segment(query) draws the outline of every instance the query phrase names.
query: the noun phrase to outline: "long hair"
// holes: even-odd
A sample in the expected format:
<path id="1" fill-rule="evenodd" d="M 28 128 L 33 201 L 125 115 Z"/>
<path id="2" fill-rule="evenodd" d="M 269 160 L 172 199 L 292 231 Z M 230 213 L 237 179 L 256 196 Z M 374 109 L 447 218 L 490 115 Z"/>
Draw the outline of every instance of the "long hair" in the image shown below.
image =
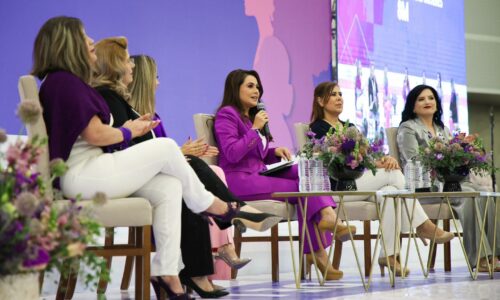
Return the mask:
<path id="1" fill-rule="evenodd" d="M 147 113 L 154 114 L 156 110 L 155 107 L 155 99 L 157 74 L 157 65 L 155 61 L 152 57 L 145 55 L 135 55 L 130 57 L 133 58 L 135 66 L 133 70 L 133 82 L 129 85 L 129 89 L 131 97 L 128 101 L 133 108 L 142 115 Z"/>
<path id="2" fill-rule="evenodd" d="M 244 111 L 239 94 L 240 88 L 247 76 L 254 76 L 257 81 L 259 93 L 259 103 L 261 99 L 264 92 L 260 77 L 258 73 L 254 70 L 249 70 L 237 69 L 232 71 L 227 75 L 225 83 L 223 98 L 221 105 L 218 107 L 217 111 L 226 106 L 232 106 L 236 108 L 240 113 L 242 119 L 248 118 L 244 115 Z M 255 116 L 258 112 L 257 107 L 252 107 L 249 111 L 248 119 L 253 123 Z M 268 137 L 272 142 L 273 138 L 271 134 Z M 264 134 L 264 133 L 261 129 L 261 133 Z"/>
<path id="3" fill-rule="evenodd" d="M 130 94 L 126 85 L 122 82 L 128 61 L 127 49 L 128 43 L 126 37 L 113 37 L 109 38 L 106 38 L 100 41 L 95 45 L 95 49 L 97 57 L 95 68 L 95 77 L 92 82 L 93 87 L 106 85 L 116 92 L 126 100 L 130 99 Z"/>
<path id="4" fill-rule="evenodd" d="M 41 80 L 51 71 L 62 70 L 68 71 L 87 83 L 91 83 L 92 69 L 85 37 L 83 24 L 80 19 L 72 17 L 60 16 L 49 19 L 46 21 L 37 34 L 34 45 L 33 54 L 33 64 L 31 74 L 37 77 Z"/>
<path id="5" fill-rule="evenodd" d="M 329 99 L 332 92 L 334 88 L 338 86 L 338 82 L 326 81 L 328 82 L 323 82 L 317 85 L 314 91 L 314 96 L 313 100 L 311 116 L 310 121 L 312 123 L 316 121 L 324 118 L 324 107 L 321 106 L 318 100 L 319 97 L 325 105 Z"/>
<path id="6" fill-rule="evenodd" d="M 402 113 L 401 122 L 400 124 L 406 121 L 417 118 L 417 116 L 414 112 L 415 104 L 419 95 L 426 89 L 430 89 L 433 94 L 436 102 L 436 111 L 433 116 L 433 122 L 439 126 L 439 127 L 444 128 L 444 124 L 441 119 L 443 112 L 440 98 L 437 92 L 433 87 L 427 85 L 421 84 L 416 86 L 411 90 L 407 96 L 405 105 L 404 109 Z"/>

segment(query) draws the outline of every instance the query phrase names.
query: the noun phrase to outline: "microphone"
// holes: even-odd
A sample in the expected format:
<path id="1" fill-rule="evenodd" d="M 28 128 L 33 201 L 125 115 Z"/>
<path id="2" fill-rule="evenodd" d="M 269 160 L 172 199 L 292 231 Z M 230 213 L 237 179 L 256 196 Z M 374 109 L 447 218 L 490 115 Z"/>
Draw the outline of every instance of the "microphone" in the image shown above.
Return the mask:
<path id="1" fill-rule="evenodd" d="M 270 132 L 268 122 L 267 122 L 261 130 L 261 131 L 264 135 L 266 138 L 270 138 Z M 258 102 L 257 105 L 257 112 L 261 111 L 265 111 L 265 104 L 261 102 Z"/>

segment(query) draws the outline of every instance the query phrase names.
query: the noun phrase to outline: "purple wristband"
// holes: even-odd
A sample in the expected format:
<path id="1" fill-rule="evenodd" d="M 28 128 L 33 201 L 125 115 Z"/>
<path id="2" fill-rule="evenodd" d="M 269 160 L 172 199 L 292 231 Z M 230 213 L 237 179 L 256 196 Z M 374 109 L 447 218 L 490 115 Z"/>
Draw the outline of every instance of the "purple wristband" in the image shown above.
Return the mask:
<path id="1" fill-rule="evenodd" d="M 125 127 L 120 127 L 118 128 L 122 133 L 123 137 L 122 148 L 127 148 L 132 138 L 132 135 L 131 130 Z"/>

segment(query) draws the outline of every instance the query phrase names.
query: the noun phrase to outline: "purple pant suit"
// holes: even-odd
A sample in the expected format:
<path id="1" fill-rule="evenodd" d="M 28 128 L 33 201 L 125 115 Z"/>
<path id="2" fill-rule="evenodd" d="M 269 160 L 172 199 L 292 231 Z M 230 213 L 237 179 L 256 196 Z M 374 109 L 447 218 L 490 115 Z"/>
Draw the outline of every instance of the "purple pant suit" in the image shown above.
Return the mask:
<path id="1" fill-rule="evenodd" d="M 224 170 L 230 190 L 243 200 L 253 200 L 272 199 L 284 201 L 284 199 L 271 198 L 271 194 L 275 192 L 299 192 L 298 170 L 296 165 L 286 170 L 277 173 L 273 176 L 263 176 L 258 173 L 265 168 L 265 164 L 275 163 L 281 160 L 274 155 L 275 148 L 269 148 L 267 141 L 265 149 L 261 138 L 257 132 L 251 129 L 252 123 L 248 120 L 243 119 L 237 110 L 231 106 L 226 106 L 218 111 L 215 118 L 214 132 L 219 148 L 219 166 Z M 314 252 L 322 247 L 327 247 L 331 245 L 332 237 L 330 233 L 325 234 L 322 242 L 317 239 L 313 224 L 319 222 L 321 217 L 319 212 L 325 207 L 337 207 L 331 196 L 308 197 L 307 224 L 311 239 Z M 299 232 L 302 232 L 302 216 L 297 206 L 299 221 Z M 312 252 L 306 239 L 304 247 L 305 254 Z M 298 198 L 289 198 L 291 203 L 296 204 Z"/>

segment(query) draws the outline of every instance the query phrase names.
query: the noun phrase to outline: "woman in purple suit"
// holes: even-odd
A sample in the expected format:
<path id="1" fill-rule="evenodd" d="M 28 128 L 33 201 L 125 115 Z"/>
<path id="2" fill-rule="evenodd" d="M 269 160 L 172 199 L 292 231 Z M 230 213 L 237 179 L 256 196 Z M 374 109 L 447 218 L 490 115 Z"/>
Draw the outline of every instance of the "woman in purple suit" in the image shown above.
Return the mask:
<path id="1" fill-rule="evenodd" d="M 265 128 L 269 115 L 263 110 L 257 111 L 256 107 L 263 93 L 263 88 L 257 72 L 237 69 L 229 73 L 226 79 L 223 100 L 215 116 L 214 132 L 219 148 L 219 165 L 224 170 L 229 188 L 243 200 L 251 200 L 272 199 L 271 194 L 275 192 L 298 192 L 298 171 L 295 165 L 288 169 L 276 173 L 270 176 L 263 176 L 258 173 L 266 168 L 266 164 L 276 163 L 282 158 L 286 160 L 291 159 L 290 151 L 284 147 L 272 148 L 269 144 L 273 138 Z M 307 262 L 310 267 L 312 260 L 311 252 L 314 252 L 319 266 L 324 271 L 328 267 L 327 280 L 333 280 L 340 279 L 344 273 L 335 269 L 329 264 L 325 248 L 331 245 L 334 223 L 339 221 L 335 238 L 341 241 L 346 240 L 349 235 L 348 228 L 337 219 L 334 209 L 336 205 L 332 197 L 321 197 L 309 197 L 307 215 L 307 225 L 310 233 L 313 249 L 306 242 L 303 249 L 307 255 Z M 314 224 L 320 229 L 320 235 L 315 234 Z M 302 228 L 301 218 L 299 210 L 299 227 Z M 356 228 L 352 225 L 350 229 L 354 234 Z"/>

